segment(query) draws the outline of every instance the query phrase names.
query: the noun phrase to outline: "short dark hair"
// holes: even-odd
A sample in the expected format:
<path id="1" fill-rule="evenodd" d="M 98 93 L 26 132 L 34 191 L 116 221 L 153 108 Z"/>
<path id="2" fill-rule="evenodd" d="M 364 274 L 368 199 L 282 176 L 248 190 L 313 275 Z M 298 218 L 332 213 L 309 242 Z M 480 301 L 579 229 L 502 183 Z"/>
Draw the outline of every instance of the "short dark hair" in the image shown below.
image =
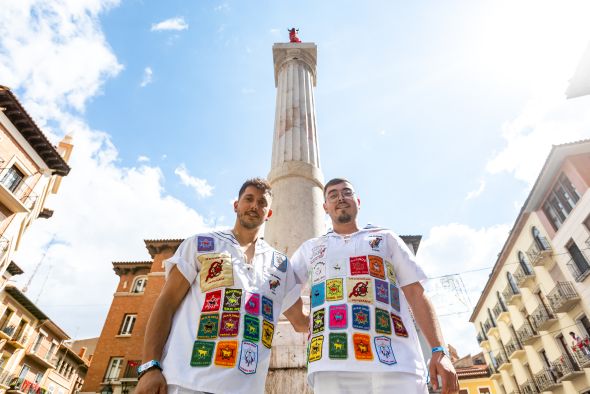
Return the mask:
<path id="1" fill-rule="evenodd" d="M 328 187 L 342 183 L 348 183 L 352 185 L 352 184 L 348 179 L 344 178 L 333 178 L 326 183 L 323 189 L 324 196 L 325 198 L 326 191 L 328 188 Z"/>
<path id="2" fill-rule="evenodd" d="M 251 178 L 245 181 L 239 190 L 238 199 L 240 198 L 245 191 L 247 187 L 252 186 L 259 190 L 272 196 L 272 192 L 270 183 L 266 179 L 257 177 L 255 178 Z"/>

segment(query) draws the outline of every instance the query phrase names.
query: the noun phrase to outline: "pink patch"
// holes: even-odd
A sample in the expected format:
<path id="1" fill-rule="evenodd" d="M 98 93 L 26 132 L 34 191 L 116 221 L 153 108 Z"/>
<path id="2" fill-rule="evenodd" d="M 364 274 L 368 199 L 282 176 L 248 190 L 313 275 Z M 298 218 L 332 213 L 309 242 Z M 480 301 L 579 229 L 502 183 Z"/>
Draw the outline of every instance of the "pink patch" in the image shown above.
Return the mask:
<path id="1" fill-rule="evenodd" d="M 252 293 L 246 292 L 245 301 L 245 311 L 250 314 L 255 315 L 260 315 L 260 295 L 256 293 Z"/>

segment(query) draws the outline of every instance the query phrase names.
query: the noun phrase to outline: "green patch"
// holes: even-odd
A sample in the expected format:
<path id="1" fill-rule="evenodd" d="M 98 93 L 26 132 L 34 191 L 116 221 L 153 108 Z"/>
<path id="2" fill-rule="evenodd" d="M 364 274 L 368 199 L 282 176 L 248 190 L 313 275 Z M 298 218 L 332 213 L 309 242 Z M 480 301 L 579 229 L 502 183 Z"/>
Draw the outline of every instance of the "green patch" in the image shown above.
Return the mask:
<path id="1" fill-rule="evenodd" d="M 392 334 L 391 320 L 389 316 L 389 312 L 379 308 L 375 308 L 375 332 L 383 334 Z"/>
<path id="2" fill-rule="evenodd" d="M 200 318 L 199 329 L 198 328 L 197 339 L 213 339 L 217 338 L 219 325 L 219 314 L 202 314 Z"/>
<path id="3" fill-rule="evenodd" d="M 244 339 L 251 340 L 249 341 L 259 342 L 260 338 L 260 323 L 258 317 L 253 316 L 248 314 L 246 314 L 244 318 L 244 331 L 243 335 Z"/>
<path id="4" fill-rule="evenodd" d="M 329 333 L 329 359 L 348 359 L 347 344 L 347 333 Z"/>
<path id="5" fill-rule="evenodd" d="M 203 367 L 211 365 L 212 361 L 215 342 L 200 341 L 198 340 L 194 342 L 194 344 L 190 364 L 191 366 L 196 367 Z"/>

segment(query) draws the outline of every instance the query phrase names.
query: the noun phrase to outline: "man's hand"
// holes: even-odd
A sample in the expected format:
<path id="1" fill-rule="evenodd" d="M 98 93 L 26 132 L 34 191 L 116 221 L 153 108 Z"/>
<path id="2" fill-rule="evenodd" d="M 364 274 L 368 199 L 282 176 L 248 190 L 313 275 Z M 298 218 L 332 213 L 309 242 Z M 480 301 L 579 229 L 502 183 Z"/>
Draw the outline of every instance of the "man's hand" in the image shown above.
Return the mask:
<path id="1" fill-rule="evenodd" d="M 292 306 L 283 313 L 286 318 L 290 321 L 294 328 L 296 332 L 308 332 L 309 328 L 309 316 L 303 312 L 303 303 L 300 297 Z"/>
<path id="2" fill-rule="evenodd" d="M 145 373 L 141 378 L 138 383 L 134 391 L 134 394 L 167 394 L 167 384 L 165 379 L 161 371 L 157 368 L 153 368 Z"/>
<path id="3" fill-rule="evenodd" d="M 434 352 L 430 361 L 429 373 L 432 386 L 434 390 L 438 390 L 438 377 L 441 377 L 442 384 L 441 393 L 444 394 L 458 393 L 459 389 L 459 386 L 457 374 L 449 358 L 443 352 Z"/>

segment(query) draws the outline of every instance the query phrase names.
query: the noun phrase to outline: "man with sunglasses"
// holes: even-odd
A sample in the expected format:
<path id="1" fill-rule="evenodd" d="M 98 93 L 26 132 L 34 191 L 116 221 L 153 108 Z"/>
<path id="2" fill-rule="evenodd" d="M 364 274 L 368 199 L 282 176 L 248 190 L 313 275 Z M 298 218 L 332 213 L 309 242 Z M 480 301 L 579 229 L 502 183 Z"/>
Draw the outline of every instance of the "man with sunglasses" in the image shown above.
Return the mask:
<path id="1" fill-rule="evenodd" d="M 389 230 L 372 226 L 359 229 L 357 219 L 360 202 L 351 183 L 345 179 L 335 177 L 324 186 L 325 203 L 323 207 L 332 220 L 333 230 L 322 236 L 306 241 L 293 255 L 291 261 L 298 282 L 303 283 L 309 279 L 311 290 L 310 334 L 308 348 L 308 382 L 316 393 L 388 393 L 392 392 L 411 393 L 427 393 L 424 363 L 413 320 L 417 322 L 433 350 L 429 370 L 433 388 L 437 389 L 441 378 L 442 393 L 456 393 L 459 387 L 456 373 L 447 355 L 436 315 L 420 283 L 426 276 L 413 255 L 401 238 Z"/>

